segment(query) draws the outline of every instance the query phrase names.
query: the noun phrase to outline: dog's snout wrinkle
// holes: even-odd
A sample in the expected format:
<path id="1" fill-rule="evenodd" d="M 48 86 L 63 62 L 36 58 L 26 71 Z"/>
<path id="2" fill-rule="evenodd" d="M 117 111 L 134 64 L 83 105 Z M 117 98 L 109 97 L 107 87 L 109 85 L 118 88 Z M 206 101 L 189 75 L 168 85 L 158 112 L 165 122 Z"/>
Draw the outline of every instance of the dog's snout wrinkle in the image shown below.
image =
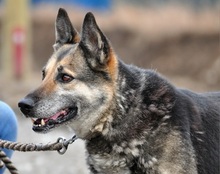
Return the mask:
<path id="1" fill-rule="evenodd" d="M 22 113 L 26 115 L 30 113 L 30 112 L 34 106 L 34 101 L 32 99 L 28 98 L 26 98 L 22 99 L 18 104 L 18 108 L 19 107 Z"/>

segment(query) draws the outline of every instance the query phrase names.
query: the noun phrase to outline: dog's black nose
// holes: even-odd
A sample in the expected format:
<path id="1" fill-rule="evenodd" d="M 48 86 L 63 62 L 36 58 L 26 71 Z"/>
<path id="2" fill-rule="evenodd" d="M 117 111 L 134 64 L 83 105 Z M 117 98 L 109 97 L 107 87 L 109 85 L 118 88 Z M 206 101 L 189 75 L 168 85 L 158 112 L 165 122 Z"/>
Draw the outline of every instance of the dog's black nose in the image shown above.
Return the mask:
<path id="1" fill-rule="evenodd" d="M 28 98 L 26 98 L 22 99 L 18 104 L 18 107 L 20 107 L 21 112 L 26 115 L 28 115 L 31 111 L 34 106 L 34 101 L 32 99 Z"/>

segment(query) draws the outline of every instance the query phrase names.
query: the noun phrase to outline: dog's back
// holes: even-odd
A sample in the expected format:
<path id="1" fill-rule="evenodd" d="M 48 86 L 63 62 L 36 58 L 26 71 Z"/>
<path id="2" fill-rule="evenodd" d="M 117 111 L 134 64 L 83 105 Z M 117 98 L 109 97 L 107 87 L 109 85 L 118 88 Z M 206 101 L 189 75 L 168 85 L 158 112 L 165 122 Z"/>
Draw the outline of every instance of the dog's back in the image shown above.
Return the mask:
<path id="1" fill-rule="evenodd" d="M 200 174 L 215 174 L 219 173 L 220 169 L 219 165 L 220 163 L 220 154 L 219 150 L 220 144 L 219 136 L 220 128 L 220 93 L 218 92 L 198 94 L 185 90 L 181 90 L 180 100 L 184 102 L 189 104 L 188 108 L 190 108 L 189 118 L 190 124 L 191 122 L 190 129 L 190 134 L 193 146 L 195 150 L 197 160 L 198 172 Z M 183 95 L 187 98 L 185 101 Z M 182 110 L 186 110 L 184 107 Z"/>

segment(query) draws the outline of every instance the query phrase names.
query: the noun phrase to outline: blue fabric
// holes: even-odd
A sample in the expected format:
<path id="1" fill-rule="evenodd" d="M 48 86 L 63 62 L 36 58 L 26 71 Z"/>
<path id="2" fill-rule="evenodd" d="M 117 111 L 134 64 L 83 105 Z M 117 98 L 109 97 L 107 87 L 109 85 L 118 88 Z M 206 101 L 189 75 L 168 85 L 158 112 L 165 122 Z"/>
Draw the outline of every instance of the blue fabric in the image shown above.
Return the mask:
<path id="1" fill-rule="evenodd" d="M 16 141 L 17 137 L 17 120 L 15 114 L 11 108 L 5 103 L 1 101 L 0 102 L 0 139 L 2 139 L 12 141 Z M 11 157 L 13 151 L 12 150 L 4 149 L 3 150 L 9 158 L 10 157 Z M 3 169 L 1 167 L 0 171 L 0 174 L 3 174 L 4 171 L 4 167 Z"/>
<path id="2" fill-rule="evenodd" d="M 31 3 L 35 5 L 42 3 L 49 3 L 60 4 L 65 5 L 63 4 L 68 4 L 73 6 L 78 5 L 82 7 L 91 9 L 100 10 L 109 10 L 111 8 L 112 4 L 112 0 L 46 0 L 48 1 L 42 0 L 31 0 Z"/>

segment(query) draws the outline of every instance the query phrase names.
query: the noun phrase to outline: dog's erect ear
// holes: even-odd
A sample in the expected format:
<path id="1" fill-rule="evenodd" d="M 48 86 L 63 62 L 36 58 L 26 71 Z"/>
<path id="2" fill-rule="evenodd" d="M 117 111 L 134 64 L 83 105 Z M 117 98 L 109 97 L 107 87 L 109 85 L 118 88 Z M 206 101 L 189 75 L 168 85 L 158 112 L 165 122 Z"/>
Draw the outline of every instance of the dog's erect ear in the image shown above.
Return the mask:
<path id="1" fill-rule="evenodd" d="M 62 45 L 67 44 L 74 44 L 78 42 L 79 42 L 80 38 L 78 33 L 73 27 L 67 13 L 64 9 L 60 8 L 58 12 L 57 19 L 56 17 L 55 30 L 56 40 L 54 46 L 53 46 L 55 51 L 56 50 L 62 46 Z"/>
<path id="2" fill-rule="evenodd" d="M 90 12 L 86 14 L 83 24 L 82 30 L 82 34 L 80 44 L 83 49 L 86 53 L 85 55 L 87 59 L 88 62 L 92 68 L 99 68 L 104 69 L 107 64 L 109 58 L 110 50 L 110 44 L 106 37 L 104 35 L 99 28 L 96 22 L 95 18 L 91 12 Z"/>

